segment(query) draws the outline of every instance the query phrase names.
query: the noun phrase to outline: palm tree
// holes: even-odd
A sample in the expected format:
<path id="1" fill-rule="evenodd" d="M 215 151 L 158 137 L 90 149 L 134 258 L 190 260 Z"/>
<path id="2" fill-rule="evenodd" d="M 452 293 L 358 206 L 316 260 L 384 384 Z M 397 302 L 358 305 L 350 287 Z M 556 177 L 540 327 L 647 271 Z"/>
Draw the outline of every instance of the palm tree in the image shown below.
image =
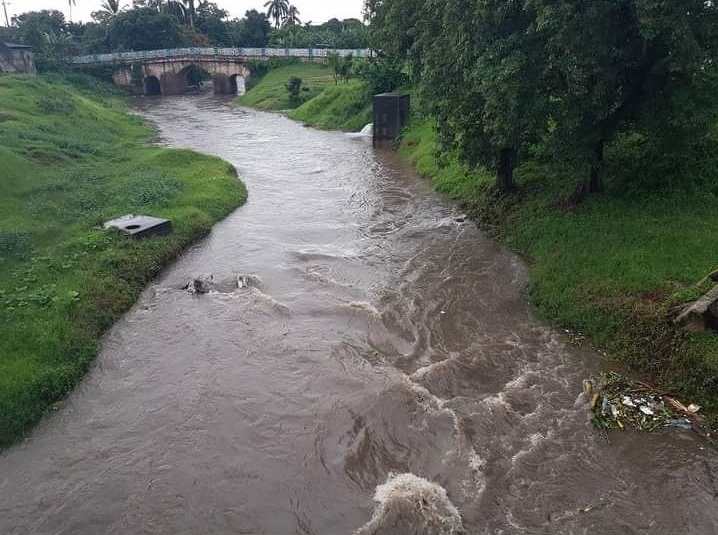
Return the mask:
<path id="1" fill-rule="evenodd" d="M 69 19 L 71 23 L 72 21 L 72 7 L 75 6 L 76 6 L 76 0 L 68 0 L 69 8 Z"/>
<path id="2" fill-rule="evenodd" d="M 186 24 L 190 22 L 190 18 L 187 6 L 186 7 L 182 0 L 167 0 L 167 2 L 159 5 L 159 11 L 171 14 L 175 16 L 181 24 Z"/>
<path id="3" fill-rule="evenodd" d="M 73 44 L 73 39 L 71 35 L 63 32 L 57 33 L 53 31 L 43 32 L 42 36 L 44 43 L 48 45 L 51 55 L 59 58 L 65 56 L 67 52 Z"/>
<path id="4" fill-rule="evenodd" d="M 299 18 L 300 13 L 296 6 L 290 4 L 284 19 L 284 24 L 290 26 L 301 26 L 301 21 Z"/>
<path id="5" fill-rule="evenodd" d="M 286 19 L 287 15 L 289 11 L 289 5 L 287 0 L 268 0 L 264 5 L 265 8 L 267 8 L 267 16 L 274 19 L 276 28 L 279 28 L 281 22 Z"/>
<path id="6" fill-rule="evenodd" d="M 121 0 L 104 0 L 101 5 L 103 11 L 104 11 L 111 17 L 115 16 L 120 12 L 121 6 Z"/>
<path id="7" fill-rule="evenodd" d="M 191 27 L 194 27 L 195 17 L 195 5 L 194 0 L 184 0 L 184 2 L 186 9 L 188 19 Z"/>

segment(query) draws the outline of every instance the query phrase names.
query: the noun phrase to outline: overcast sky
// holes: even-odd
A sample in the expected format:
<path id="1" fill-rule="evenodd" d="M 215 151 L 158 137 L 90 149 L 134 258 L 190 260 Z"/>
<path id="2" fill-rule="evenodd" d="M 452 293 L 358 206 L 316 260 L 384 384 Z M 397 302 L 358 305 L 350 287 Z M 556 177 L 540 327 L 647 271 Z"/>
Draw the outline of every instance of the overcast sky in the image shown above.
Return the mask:
<path id="1" fill-rule="evenodd" d="M 300 10 L 300 17 L 303 22 L 323 22 L 335 17 L 339 19 L 352 18 L 352 17 L 361 19 L 363 0 L 296 0 L 292 2 Z M 8 16 L 12 16 L 29 11 L 48 9 L 62 10 L 69 19 L 68 0 L 5 0 L 7 4 Z M 213 0 L 221 7 L 229 12 L 231 18 L 242 17 L 248 9 L 264 10 L 263 6 L 266 0 Z M 89 21 L 91 12 L 98 10 L 102 0 L 76 0 L 76 6 L 72 8 L 72 20 L 77 21 Z M 122 0 L 122 6 L 131 6 L 131 0 Z M 4 15 L 0 13 L 0 20 L 5 24 Z"/>

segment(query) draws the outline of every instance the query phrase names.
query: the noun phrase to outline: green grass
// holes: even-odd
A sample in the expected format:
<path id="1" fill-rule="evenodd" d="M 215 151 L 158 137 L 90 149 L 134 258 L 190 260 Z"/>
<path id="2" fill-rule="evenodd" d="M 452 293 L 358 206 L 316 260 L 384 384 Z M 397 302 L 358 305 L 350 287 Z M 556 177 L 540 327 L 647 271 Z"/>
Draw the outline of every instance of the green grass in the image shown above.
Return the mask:
<path id="1" fill-rule="evenodd" d="M 153 133 L 138 118 L 127 114 L 123 101 L 107 86 L 75 76 L 72 84 L 59 77 L 4 77 L 0 77 L 0 252 L 0 413 L 0 448 L 16 441 L 80 380 L 95 357 L 98 337 L 133 304 L 143 287 L 185 247 L 208 233 L 213 224 L 246 200 L 246 191 L 232 166 L 222 160 L 188 151 L 146 147 L 143 142 Z M 146 213 L 172 219 L 175 233 L 168 237 L 134 241 L 122 235 L 95 230 L 102 221 L 128 213 Z"/>
<path id="2" fill-rule="evenodd" d="M 625 191 L 610 182 L 606 193 L 589 197 L 584 203 L 570 209 L 556 202 L 570 193 L 580 179 L 560 169 L 533 161 L 525 163 L 517 170 L 518 193 L 499 197 L 492 187 L 493 177 L 485 171 L 467 169 L 452 153 L 441 153 L 430 121 L 416 121 L 407 129 L 400 150 L 422 175 L 431 178 L 436 188 L 455 199 L 490 232 L 527 258 L 530 268 L 529 298 L 537 313 L 557 325 L 588 336 L 595 346 L 662 384 L 678 390 L 691 401 L 701 403 L 715 423 L 718 412 L 718 393 L 709 380 L 718 376 L 718 335 L 689 335 L 676 331 L 668 319 L 670 308 L 697 296 L 709 287 L 695 284 L 718 267 L 718 235 L 715 217 L 718 188 L 714 179 L 711 186 L 645 190 L 638 194 Z M 628 167 L 621 157 L 631 158 L 614 149 L 613 168 Z"/>
<path id="3" fill-rule="evenodd" d="M 332 129 L 348 131 L 358 131 L 371 121 L 372 110 L 370 94 L 365 84 L 356 80 L 336 85 L 330 69 L 322 64 L 304 63 L 273 67 L 244 95 L 238 98 L 238 102 L 243 105 L 266 111 L 282 111 L 294 108 L 289 117 L 311 126 L 326 129 Z M 294 76 L 301 78 L 305 89 L 301 92 L 301 103 L 291 102 L 286 86 L 289 79 Z"/>
<path id="4" fill-rule="evenodd" d="M 290 118 L 301 121 L 310 126 L 321 128 L 355 132 L 360 130 L 372 120 L 372 103 L 368 89 L 364 83 L 356 81 L 328 87 L 317 96 L 301 105 L 290 114 Z"/>
<path id="5" fill-rule="evenodd" d="M 318 63 L 301 62 L 293 64 L 272 68 L 262 77 L 243 95 L 238 98 L 238 104 L 266 111 L 279 111 L 291 109 L 317 96 L 325 88 L 334 84 L 332 72 L 326 65 Z M 301 78 L 303 83 L 300 102 L 296 103 L 291 101 L 286 85 L 290 78 L 295 76 Z"/>

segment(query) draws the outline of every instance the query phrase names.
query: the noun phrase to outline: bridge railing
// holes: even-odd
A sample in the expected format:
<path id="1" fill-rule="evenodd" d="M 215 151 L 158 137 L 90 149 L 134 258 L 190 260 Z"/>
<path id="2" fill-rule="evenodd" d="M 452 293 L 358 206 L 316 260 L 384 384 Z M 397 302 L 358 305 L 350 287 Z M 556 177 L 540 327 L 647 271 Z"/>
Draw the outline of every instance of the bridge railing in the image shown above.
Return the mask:
<path id="1" fill-rule="evenodd" d="M 223 48 L 217 47 L 205 48 L 193 47 L 187 48 L 125 52 L 68 57 L 68 62 L 75 64 L 126 63 L 148 60 L 157 60 L 191 56 L 200 57 L 219 57 L 255 58 L 259 59 L 276 57 L 293 58 L 325 58 L 330 52 L 343 56 L 353 55 L 355 57 L 366 58 L 371 56 L 371 51 L 367 49 L 326 49 L 310 48 L 306 49 L 290 48 Z"/>

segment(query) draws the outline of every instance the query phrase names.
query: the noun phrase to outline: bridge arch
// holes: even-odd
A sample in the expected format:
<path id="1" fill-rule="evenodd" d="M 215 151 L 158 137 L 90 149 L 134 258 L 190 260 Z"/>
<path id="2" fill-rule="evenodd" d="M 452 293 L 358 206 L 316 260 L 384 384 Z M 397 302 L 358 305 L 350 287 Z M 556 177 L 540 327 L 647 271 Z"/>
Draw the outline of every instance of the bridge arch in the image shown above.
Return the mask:
<path id="1" fill-rule="evenodd" d="M 245 87 L 246 76 L 246 72 L 235 72 L 233 73 L 218 73 L 213 76 L 214 92 L 217 94 L 225 94 L 234 95 L 244 91 Z"/>
<path id="2" fill-rule="evenodd" d="M 180 70 L 177 75 L 181 80 L 181 82 L 186 83 L 185 91 L 202 83 L 203 82 L 212 78 L 211 73 L 206 70 L 201 64 L 191 63 Z"/>
<path id="3" fill-rule="evenodd" d="M 159 78 L 153 75 L 149 75 L 144 78 L 143 83 L 143 94 L 149 96 L 162 95 L 162 86 Z"/>

